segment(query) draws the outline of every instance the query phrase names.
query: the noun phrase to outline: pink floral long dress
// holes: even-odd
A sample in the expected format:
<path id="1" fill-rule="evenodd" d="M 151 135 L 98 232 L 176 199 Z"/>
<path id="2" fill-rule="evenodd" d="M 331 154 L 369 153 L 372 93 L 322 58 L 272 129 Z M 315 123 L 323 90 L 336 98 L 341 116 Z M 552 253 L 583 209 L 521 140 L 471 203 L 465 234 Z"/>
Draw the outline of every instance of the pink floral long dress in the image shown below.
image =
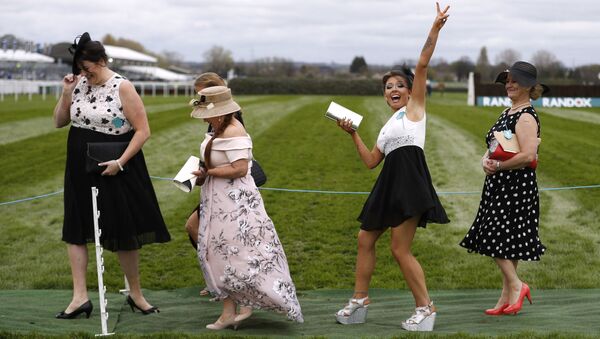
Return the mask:
<path id="1" fill-rule="evenodd" d="M 247 176 L 234 179 L 228 179 L 209 176 L 202 186 L 199 213 L 200 218 L 198 244 L 198 258 L 209 292 L 219 299 L 230 297 L 239 305 L 285 313 L 290 320 L 304 322 L 295 287 L 290 275 L 286 256 L 272 221 L 267 214 L 260 194 L 250 173 L 251 160 Z M 229 138 L 215 138 L 211 149 L 211 165 L 215 167 L 226 166 L 239 159 L 252 159 L 252 141 L 250 136 Z M 211 135 L 207 133 L 200 152 L 203 161 L 204 152 Z"/>

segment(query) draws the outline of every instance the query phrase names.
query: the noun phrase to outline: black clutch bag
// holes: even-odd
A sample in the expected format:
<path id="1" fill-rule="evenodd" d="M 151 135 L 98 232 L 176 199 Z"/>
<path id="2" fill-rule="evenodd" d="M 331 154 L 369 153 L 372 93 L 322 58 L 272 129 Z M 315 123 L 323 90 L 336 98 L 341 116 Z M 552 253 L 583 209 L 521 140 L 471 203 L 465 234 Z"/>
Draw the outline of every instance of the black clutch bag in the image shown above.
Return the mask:
<path id="1" fill-rule="evenodd" d="M 254 180 L 257 187 L 259 187 L 265 184 L 267 180 L 267 177 L 259 163 L 254 159 L 252 160 L 251 175 Z"/>
<path id="2" fill-rule="evenodd" d="M 129 144 L 129 142 L 89 142 L 87 145 L 86 168 L 86 172 L 100 174 L 106 169 L 106 166 L 98 166 L 99 163 L 117 159 L 121 156 Z M 127 164 L 124 164 L 123 171 L 127 171 Z"/>

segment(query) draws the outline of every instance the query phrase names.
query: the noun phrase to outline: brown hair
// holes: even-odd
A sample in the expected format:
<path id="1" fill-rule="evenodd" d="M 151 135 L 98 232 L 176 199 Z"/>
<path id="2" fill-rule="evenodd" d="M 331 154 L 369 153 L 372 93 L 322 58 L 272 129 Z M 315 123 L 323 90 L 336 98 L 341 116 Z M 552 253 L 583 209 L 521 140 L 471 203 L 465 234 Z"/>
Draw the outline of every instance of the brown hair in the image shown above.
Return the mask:
<path id="1" fill-rule="evenodd" d="M 213 135 L 207 144 L 204 153 L 205 165 L 207 169 L 211 169 L 211 157 L 212 145 L 215 138 L 223 133 L 228 125 L 231 123 L 234 112 L 223 116 L 224 119 L 214 132 Z"/>
<path id="2" fill-rule="evenodd" d="M 227 86 L 227 84 L 225 80 L 217 74 L 213 72 L 207 72 L 200 75 L 195 79 L 194 83 L 194 87 L 202 87 L 204 88 L 216 86 Z"/>
<path id="3" fill-rule="evenodd" d="M 536 84 L 536 85 L 530 88 L 529 95 L 531 99 L 536 100 L 540 97 L 541 97 L 543 93 L 545 90 L 543 86 L 539 84 Z"/>

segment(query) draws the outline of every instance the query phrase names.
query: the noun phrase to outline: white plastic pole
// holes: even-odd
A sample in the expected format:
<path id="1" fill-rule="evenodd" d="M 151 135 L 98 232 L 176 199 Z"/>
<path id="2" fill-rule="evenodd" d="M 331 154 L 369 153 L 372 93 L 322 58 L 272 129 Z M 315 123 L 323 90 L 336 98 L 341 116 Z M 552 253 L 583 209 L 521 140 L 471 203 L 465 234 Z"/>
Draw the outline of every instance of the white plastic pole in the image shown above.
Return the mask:
<path id="1" fill-rule="evenodd" d="M 98 189 L 95 187 L 91 187 L 93 210 L 94 222 L 95 246 L 97 269 L 99 298 L 101 313 L 101 320 L 102 334 L 96 334 L 96 336 L 105 336 L 115 334 L 113 333 L 108 333 L 107 322 L 109 316 L 106 310 L 107 300 L 105 297 L 106 288 L 103 282 L 104 262 L 102 254 L 103 250 L 102 246 L 100 242 L 101 231 L 99 224 L 100 211 L 98 211 L 97 204 Z"/>
<path id="2" fill-rule="evenodd" d="M 468 93 L 467 102 L 468 106 L 475 106 L 476 102 L 475 93 L 474 72 L 469 72 L 468 81 Z"/>
<path id="3" fill-rule="evenodd" d="M 120 289 L 119 292 L 124 295 L 127 296 L 128 296 L 130 291 L 130 287 L 126 276 L 124 276 L 124 289 Z"/>

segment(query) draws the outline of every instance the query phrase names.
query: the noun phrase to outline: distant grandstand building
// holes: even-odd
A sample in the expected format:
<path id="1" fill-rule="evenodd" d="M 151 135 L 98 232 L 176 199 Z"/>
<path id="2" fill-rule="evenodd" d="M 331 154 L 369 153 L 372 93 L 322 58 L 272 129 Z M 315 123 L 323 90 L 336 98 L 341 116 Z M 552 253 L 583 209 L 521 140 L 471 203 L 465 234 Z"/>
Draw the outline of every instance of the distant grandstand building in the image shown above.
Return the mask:
<path id="1" fill-rule="evenodd" d="M 33 94 L 41 94 L 45 101 L 47 95 L 55 95 L 57 100 L 62 90 L 62 80 L 65 75 L 71 72 L 72 56 L 69 52 L 70 43 L 60 43 L 45 47 L 44 49 L 28 47 L 24 49 L 14 44 L 14 48 L 0 47 L 0 101 L 4 101 L 6 95 L 13 94 L 16 101 L 21 94 L 27 94 L 30 101 Z M 167 69 L 159 67 L 157 58 L 128 48 L 109 45 L 105 45 L 110 68 L 131 80 L 138 92 L 142 95 L 190 95 L 193 91 L 192 80 L 193 76 L 189 70 L 172 66 Z"/>
<path id="2" fill-rule="evenodd" d="M 111 68 L 131 80 L 150 81 L 186 81 L 190 79 L 190 76 L 176 73 L 172 71 L 159 67 L 157 58 L 128 48 L 118 46 L 106 45 L 104 46 L 109 59 L 109 63 Z M 69 64 L 72 62 L 72 57 L 67 50 L 71 43 L 61 43 L 53 46 L 50 54 L 55 58 Z"/>
<path id="3" fill-rule="evenodd" d="M 32 52 L 21 49 L 0 49 L 0 79 L 20 79 L 33 80 L 46 79 L 48 76 L 48 72 L 49 68 L 57 68 L 54 65 L 54 58 L 35 52 Z"/>

